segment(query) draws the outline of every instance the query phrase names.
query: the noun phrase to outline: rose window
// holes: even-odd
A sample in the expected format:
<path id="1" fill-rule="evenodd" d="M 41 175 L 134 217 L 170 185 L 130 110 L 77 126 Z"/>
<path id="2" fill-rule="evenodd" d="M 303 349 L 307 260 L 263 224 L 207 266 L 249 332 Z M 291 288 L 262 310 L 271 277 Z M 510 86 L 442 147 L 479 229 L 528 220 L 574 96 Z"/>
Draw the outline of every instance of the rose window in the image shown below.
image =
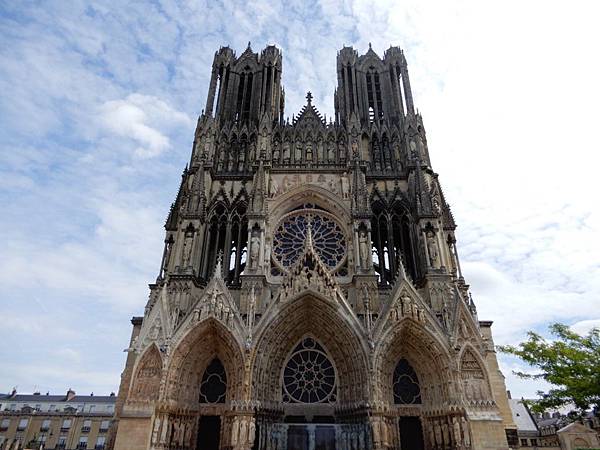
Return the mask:
<path id="1" fill-rule="evenodd" d="M 291 403 L 319 403 L 336 402 L 336 382 L 335 370 L 323 348 L 313 338 L 306 338 L 295 348 L 285 367 L 283 375 L 283 401 Z"/>
<path id="2" fill-rule="evenodd" d="M 273 259 L 280 269 L 286 270 L 303 254 L 305 242 L 310 227 L 314 249 L 326 266 L 333 271 L 339 268 L 345 260 L 346 252 L 346 238 L 342 228 L 331 214 L 321 210 L 311 209 L 304 209 L 288 213 L 281 219 L 275 231 L 273 239 Z"/>

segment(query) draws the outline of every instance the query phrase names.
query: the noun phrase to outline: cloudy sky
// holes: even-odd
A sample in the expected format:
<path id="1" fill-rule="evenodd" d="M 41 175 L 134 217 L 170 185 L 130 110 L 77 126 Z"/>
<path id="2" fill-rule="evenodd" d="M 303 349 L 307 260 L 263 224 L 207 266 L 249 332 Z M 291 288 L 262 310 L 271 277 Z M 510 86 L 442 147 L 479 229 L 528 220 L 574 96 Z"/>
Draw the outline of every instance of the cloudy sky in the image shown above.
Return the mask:
<path id="1" fill-rule="evenodd" d="M 417 108 L 424 116 L 432 160 L 458 223 L 459 253 L 482 319 L 493 320 L 496 343 L 515 343 L 529 329 L 544 330 L 551 321 L 564 321 L 582 332 L 600 321 L 600 209 L 598 197 L 600 66 L 598 55 L 600 3 L 592 1 L 458 1 L 454 2 L 333 0 L 188 1 L 0 1 L 0 364 L 0 390 L 63 392 L 70 386 L 80 393 L 116 391 L 130 331 L 129 317 L 142 314 L 148 293 L 147 285 L 156 278 L 162 250 L 163 225 L 190 151 L 195 123 L 204 105 L 213 55 L 220 45 L 229 45 L 240 54 L 250 40 L 255 51 L 273 43 L 283 49 L 287 115 L 300 110 L 307 90 L 314 92 L 314 104 L 327 115 L 332 114 L 336 50 L 350 44 L 364 54 L 370 41 L 379 55 L 392 44 L 405 48 Z M 531 396 L 538 386 L 516 380 L 511 374 L 518 362 L 502 357 L 502 367 L 513 394 Z"/>

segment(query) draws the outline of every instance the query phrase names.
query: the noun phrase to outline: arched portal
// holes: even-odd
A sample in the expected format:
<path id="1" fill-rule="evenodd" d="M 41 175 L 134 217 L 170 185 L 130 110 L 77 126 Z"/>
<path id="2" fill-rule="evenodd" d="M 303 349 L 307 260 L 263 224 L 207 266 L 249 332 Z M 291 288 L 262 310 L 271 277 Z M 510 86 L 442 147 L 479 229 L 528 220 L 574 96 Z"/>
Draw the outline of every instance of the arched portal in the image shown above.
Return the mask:
<path id="1" fill-rule="evenodd" d="M 308 449 L 308 442 L 320 442 L 321 448 L 343 448 L 336 445 L 336 441 L 346 430 L 344 411 L 359 408 L 367 403 L 369 387 L 366 340 L 336 299 L 325 299 L 315 294 L 304 294 L 289 301 L 277 311 L 262 325 L 257 337 L 256 350 L 253 356 L 253 390 L 256 399 L 266 406 L 258 413 L 259 441 L 256 445 L 266 445 L 273 436 L 281 436 L 285 441 L 280 448 Z M 356 436 L 361 432 L 364 444 L 367 436 L 367 419 L 365 415 L 364 422 L 354 423 Z M 285 436 L 280 434 L 285 428 Z"/>
<path id="2" fill-rule="evenodd" d="M 439 405 L 449 404 L 453 394 L 453 380 L 450 368 L 450 355 L 444 344 L 422 325 L 408 318 L 398 323 L 383 335 L 375 357 L 375 372 L 381 377 L 377 384 L 380 388 L 375 394 L 379 400 L 390 405 L 390 411 L 387 422 L 389 429 L 374 436 L 374 441 L 384 443 L 403 450 L 417 450 L 425 448 L 435 448 L 433 444 L 426 445 L 434 428 L 431 416 L 448 415 L 451 411 L 440 411 Z M 451 418 L 445 418 L 446 422 L 451 424 Z"/>
<path id="3" fill-rule="evenodd" d="M 211 450 L 217 450 L 229 444 L 231 433 L 231 424 L 228 417 L 232 401 L 241 397 L 244 364 L 242 348 L 232 333 L 216 320 L 208 319 L 198 324 L 187 333 L 179 342 L 175 343 L 166 377 L 164 400 L 155 414 L 152 439 L 154 444 L 160 448 L 177 448 Z"/>

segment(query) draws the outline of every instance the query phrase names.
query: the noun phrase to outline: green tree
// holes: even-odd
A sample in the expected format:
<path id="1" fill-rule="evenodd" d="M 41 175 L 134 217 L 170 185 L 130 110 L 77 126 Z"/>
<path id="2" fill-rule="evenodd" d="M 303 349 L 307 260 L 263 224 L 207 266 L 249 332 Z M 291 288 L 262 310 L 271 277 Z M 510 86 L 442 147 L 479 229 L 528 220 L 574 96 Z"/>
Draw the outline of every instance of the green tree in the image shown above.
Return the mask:
<path id="1" fill-rule="evenodd" d="M 548 392 L 538 391 L 539 399 L 529 402 L 533 411 L 540 412 L 573 403 L 580 414 L 591 408 L 600 409 L 600 328 L 594 328 L 586 336 L 582 336 L 572 331 L 567 325 L 556 323 L 548 327 L 553 338 L 546 340 L 540 335 L 531 331 L 527 333 L 528 339 L 515 346 L 497 346 L 500 351 L 520 358 L 531 366 L 536 368 L 539 372 L 532 374 L 521 372 L 514 372 L 518 376 L 525 379 L 543 379 L 553 386 Z"/>

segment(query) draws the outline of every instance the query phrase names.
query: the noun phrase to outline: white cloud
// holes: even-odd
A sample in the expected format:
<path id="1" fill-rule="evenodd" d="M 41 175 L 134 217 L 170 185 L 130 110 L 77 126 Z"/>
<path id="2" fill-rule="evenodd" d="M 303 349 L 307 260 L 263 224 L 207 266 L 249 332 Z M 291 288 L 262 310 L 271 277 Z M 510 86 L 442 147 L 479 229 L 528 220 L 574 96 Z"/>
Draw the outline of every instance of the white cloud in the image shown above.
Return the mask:
<path id="1" fill-rule="evenodd" d="M 180 125 L 189 127 L 192 123 L 191 119 L 184 113 L 175 110 L 159 99 L 154 97 L 137 94 L 129 94 L 125 100 L 114 100 L 105 102 L 100 108 L 100 114 L 102 123 L 106 128 L 119 136 L 136 140 L 139 145 L 135 150 L 136 155 L 142 157 L 153 157 L 172 147 L 169 138 L 158 129 L 151 125 L 163 128 L 167 126 Z"/>

